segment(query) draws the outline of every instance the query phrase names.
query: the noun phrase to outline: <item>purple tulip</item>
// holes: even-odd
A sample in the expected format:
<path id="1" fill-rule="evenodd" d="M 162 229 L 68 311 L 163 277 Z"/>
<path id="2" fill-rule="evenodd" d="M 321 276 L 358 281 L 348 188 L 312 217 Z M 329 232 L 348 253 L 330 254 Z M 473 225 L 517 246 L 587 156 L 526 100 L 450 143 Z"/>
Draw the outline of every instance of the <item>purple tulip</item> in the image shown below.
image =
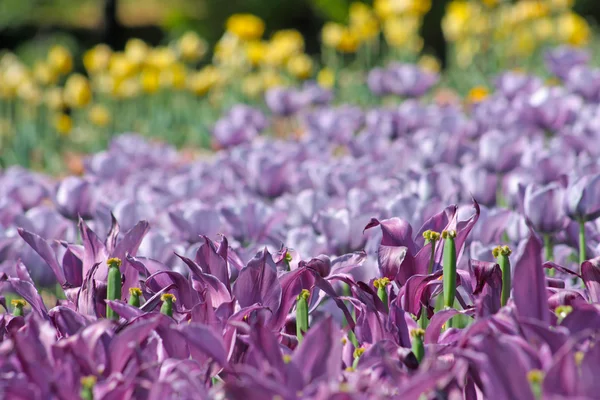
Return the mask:
<path id="1" fill-rule="evenodd" d="M 483 134 L 479 142 L 479 158 L 487 170 L 492 172 L 504 174 L 517 167 L 519 164 L 524 144 L 523 141 L 516 138 L 509 138 L 511 136 L 496 130 Z"/>
<path id="2" fill-rule="evenodd" d="M 585 50 L 580 49 L 567 46 L 560 46 L 546 53 L 544 57 L 546 66 L 547 69 L 556 76 L 563 80 L 567 78 L 570 72 L 574 67 L 587 64 L 590 59 L 590 54 Z"/>
<path id="3" fill-rule="evenodd" d="M 309 98 L 302 93 L 293 88 L 289 89 L 281 87 L 277 87 L 268 90 L 265 94 L 265 101 L 271 112 L 279 116 L 288 117 L 295 114 L 304 107 L 305 107 Z"/>
<path id="4" fill-rule="evenodd" d="M 72 220 L 76 220 L 80 217 L 84 219 L 91 219 L 94 215 L 96 207 L 95 189 L 89 181 L 75 177 L 68 177 L 61 181 L 57 188 L 54 199 L 58 211 L 64 216 Z"/>
<path id="5" fill-rule="evenodd" d="M 564 209 L 567 215 L 572 219 L 576 221 L 591 221 L 597 219 L 600 215 L 600 174 L 594 175 L 587 175 L 570 180 L 564 199 Z"/>
<path id="6" fill-rule="evenodd" d="M 523 202 L 525 216 L 536 231 L 542 234 L 550 234 L 555 233 L 565 228 L 566 224 L 566 216 L 563 210 L 563 204 L 565 195 L 565 191 L 563 187 L 555 182 L 547 185 L 539 187 L 533 184 L 528 184 L 525 190 Z"/>

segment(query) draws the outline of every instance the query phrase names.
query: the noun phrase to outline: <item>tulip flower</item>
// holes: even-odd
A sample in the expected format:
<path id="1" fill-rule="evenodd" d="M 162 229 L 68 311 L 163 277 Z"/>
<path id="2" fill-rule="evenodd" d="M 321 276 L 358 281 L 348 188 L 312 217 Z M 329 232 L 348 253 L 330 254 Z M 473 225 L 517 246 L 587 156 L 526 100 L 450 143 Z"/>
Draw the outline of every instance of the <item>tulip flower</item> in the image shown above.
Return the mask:
<path id="1" fill-rule="evenodd" d="M 564 208 L 567 216 L 578 223 L 580 228 L 579 233 L 579 259 L 581 265 L 587 258 L 586 249 L 585 224 L 596 219 L 600 216 L 600 204 L 599 200 L 600 192 L 600 175 L 586 175 L 577 179 L 571 180 L 568 185 L 564 199 Z"/>

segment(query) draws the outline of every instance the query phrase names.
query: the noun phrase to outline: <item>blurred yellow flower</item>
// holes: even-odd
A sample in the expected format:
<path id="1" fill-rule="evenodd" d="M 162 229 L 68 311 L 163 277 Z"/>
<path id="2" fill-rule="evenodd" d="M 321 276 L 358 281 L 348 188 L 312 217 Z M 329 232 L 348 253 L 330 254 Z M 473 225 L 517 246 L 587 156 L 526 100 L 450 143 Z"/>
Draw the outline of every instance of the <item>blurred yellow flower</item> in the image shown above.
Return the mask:
<path id="1" fill-rule="evenodd" d="M 313 68 L 313 61 L 308 55 L 304 54 L 299 54 L 291 57 L 287 64 L 287 69 L 290 74 L 296 78 L 304 80 L 309 78 L 312 76 Z"/>
<path id="2" fill-rule="evenodd" d="M 477 86 L 472 88 L 469 92 L 467 96 L 467 101 L 470 103 L 476 103 L 480 102 L 489 96 L 489 91 L 486 87 L 482 86 Z"/>
<path id="3" fill-rule="evenodd" d="M 335 84 L 335 73 L 329 68 L 324 68 L 319 71 L 319 72 L 317 76 L 317 81 L 320 86 L 324 88 L 331 89 Z"/>
<path id="4" fill-rule="evenodd" d="M 23 82 L 31 79 L 30 74 L 26 67 L 19 61 L 13 62 L 7 62 L 4 67 L 2 73 L 2 79 L 3 85 L 1 85 L 0 89 L 3 93 L 3 97 L 7 98 L 11 98 L 15 96 L 18 86 Z"/>
<path id="5" fill-rule="evenodd" d="M 135 65 L 139 65 L 143 63 L 148 55 L 150 49 L 148 45 L 142 40 L 137 38 L 133 38 L 128 40 L 125 46 L 125 56 L 129 61 Z"/>
<path id="6" fill-rule="evenodd" d="M 248 40 L 259 39 L 263 35 L 265 28 L 264 22 L 257 16 L 250 14 L 234 14 L 227 19 L 226 26 L 226 30 L 239 38 L 243 40 Z"/>
<path id="7" fill-rule="evenodd" d="M 426 71 L 437 73 L 439 73 L 441 69 L 441 65 L 439 60 L 434 56 L 427 54 L 425 54 L 420 57 L 418 64 L 419 66 Z"/>
<path id="8" fill-rule="evenodd" d="M 56 83 L 58 76 L 55 70 L 54 70 L 45 62 L 39 61 L 34 64 L 33 74 L 37 82 L 44 86 L 47 86 Z"/>
<path id="9" fill-rule="evenodd" d="M 140 75 L 140 81 L 142 89 L 145 93 L 152 94 L 156 92 L 159 88 L 160 83 L 159 80 L 160 79 L 158 70 L 154 68 L 150 67 L 145 67 L 142 71 Z"/>
<path id="10" fill-rule="evenodd" d="M 103 94 L 113 94 L 115 90 L 115 83 L 116 79 L 111 75 L 107 72 L 101 72 L 103 73 L 98 73 L 92 76 L 91 79 L 92 86 L 94 91 Z"/>
<path id="11" fill-rule="evenodd" d="M 477 9 L 477 4 L 463 0 L 454 0 L 449 3 L 445 14 L 442 20 L 442 29 L 447 40 L 452 41 L 456 41 L 462 38 L 468 34 L 471 26 L 471 22 L 478 18 L 480 14 Z"/>
<path id="12" fill-rule="evenodd" d="M 74 108 L 82 108 L 89 104 L 92 98 L 92 92 L 91 87 L 87 78 L 80 74 L 71 74 L 68 78 L 65 84 L 64 91 L 64 99 L 67 105 Z"/>
<path id="13" fill-rule="evenodd" d="M 187 71 L 184 65 L 180 63 L 176 63 L 168 68 L 160 71 L 160 75 L 159 79 L 161 87 L 179 89 L 183 89 L 186 85 L 187 75 Z"/>
<path id="14" fill-rule="evenodd" d="M 359 2 L 352 2 L 349 8 L 349 20 L 351 25 L 359 25 L 364 23 L 370 20 L 374 17 L 373 13 L 371 9 L 367 4 Z"/>
<path id="15" fill-rule="evenodd" d="M 256 66 L 260 64 L 263 61 L 268 50 L 268 45 L 266 42 L 257 40 L 255 41 L 248 42 L 246 49 L 246 55 L 251 65 Z"/>
<path id="16" fill-rule="evenodd" d="M 392 47 L 397 48 L 403 48 L 408 46 L 408 44 L 416 40 L 418 36 L 419 20 L 415 17 L 405 16 L 407 17 L 398 17 L 389 19 L 385 22 L 383 31 L 386 42 Z"/>
<path id="17" fill-rule="evenodd" d="M 205 40 L 200 37 L 197 33 L 192 31 L 188 31 L 181 37 L 177 43 L 177 46 L 181 59 L 188 62 L 196 62 L 200 60 L 206 54 L 207 50 L 207 44 Z"/>
<path id="18" fill-rule="evenodd" d="M 84 53 L 83 60 L 84 66 L 88 73 L 92 74 L 100 72 L 106 70 L 108 67 L 111 59 L 112 51 L 110 47 L 105 44 L 99 44 Z"/>
<path id="19" fill-rule="evenodd" d="M 40 103 L 42 99 L 42 94 L 39 88 L 32 79 L 23 80 L 19 85 L 17 89 L 17 95 L 27 103 L 32 105 L 36 105 Z"/>
<path id="20" fill-rule="evenodd" d="M 343 53 L 352 53 L 356 52 L 358 48 L 360 43 L 358 37 L 354 32 L 347 28 L 345 28 L 340 41 L 336 47 L 337 50 Z"/>
<path id="21" fill-rule="evenodd" d="M 65 106 L 63 95 L 63 90 L 59 87 L 53 87 L 48 89 L 45 93 L 44 98 L 45 103 L 49 109 L 54 110 L 62 110 Z"/>
<path id="22" fill-rule="evenodd" d="M 591 35 L 591 30 L 586 20 L 579 15 L 573 12 L 569 12 L 559 16 L 557 21 L 558 29 L 558 36 L 560 41 L 575 46 L 582 46 L 588 43 Z"/>
<path id="23" fill-rule="evenodd" d="M 139 79 L 135 79 L 134 77 L 118 80 L 117 80 L 113 86 L 113 94 L 118 98 L 124 99 L 133 98 L 139 95 L 141 91 L 141 85 Z"/>
<path id="24" fill-rule="evenodd" d="M 244 51 L 243 44 L 237 36 L 225 33 L 216 44 L 214 50 L 213 63 L 231 66 L 237 66 L 241 65 L 245 62 L 244 58 L 239 56 Z"/>
<path id="25" fill-rule="evenodd" d="M 73 124 L 72 120 L 70 116 L 64 113 L 58 113 L 54 118 L 54 127 L 57 132 L 62 136 L 68 136 L 71 132 Z"/>
<path id="26" fill-rule="evenodd" d="M 146 64 L 160 70 L 167 68 L 174 64 L 177 60 L 177 57 L 175 53 L 171 48 L 167 47 L 158 47 L 151 50 L 147 56 Z"/>
<path id="27" fill-rule="evenodd" d="M 89 109 L 88 116 L 89 121 L 93 124 L 100 127 L 105 127 L 109 124 L 111 120 L 111 116 L 109 110 L 104 106 L 99 104 L 95 104 Z"/>
<path id="28" fill-rule="evenodd" d="M 262 71 L 261 72 L 264 88 L 268 89 L 283 85 L 283 79 L 280 73 L 276 70 L 271 68 L 267 68 Z"/>
<path id="29" fill-rule="evenodd" d="M 297 30 L 291 29 L 284 30 L 281 30 L 274 33 L 270 40 L 270 50 L 279 53 L 278 59 L 279 59 L 278 65 L 284 62 L 293 55 L 303 52 L 304 48 L 304 38 Z"/>
<path id="30" fill-rule="evenodd" d="M 72 56 L 70 52 L 66 47 L 59 45 L 55 45 L 49 51 L 47 60 L 50 66 L 56 71 L 60 74 L 65 75 L 69 73 L 72 69 L 73 65 L 73 61 Z"/>
<path id="31" fill-rule="evenodd" d="M 468 67 L 472 62 L 474 57 L 480 50 L 480 42 L 475 38 L 468 38 L 470 39 L 462 40 L 456 43 L 455 56 L 459 67 L 464 68 Z"/>
<path id="32" fill-rule="evenodd" d="M 113 77 L 118 79 L 122 79 L 130 77 L 136 73 L 137 69 L 137 65 L 132 62 L 126 57 L 124 53 L 113 53 L 110 59 L 109 69 L 110 73 Z"/>
<path id="33" fill-rule="evenodd" d="M 250 74 L 246 76 L 242 82 L 242 92 L 247 96 L 251 98 L 256 98 L 264 91 L 262 75 L 258 74 Z"/>
<path id="34" fill-rule="evenodd" d="M 520 56 L 524 56 L 529 54 L 535 50 L 536 46 L 536 40 L 534 36 L 534 33 L 530 27 L 520 27 L 512 33 L 511 38 L 511 45 L 508 50 L 509 54 Z"/>
<path id="35" fill-rule="evenodd" d="M 431 9 L 431 0 L 375 0 L 373 7 L 376 13 L 380 19 L 385 20 L 392 17 L 409 14 L 416 15 L 424 15 Z"/>
<path id="36" fill-rule="evenodd" d="M 211 65 L 209 65 L 196 72 L 189 75 L 187 85 L 189 90 L 198 96 L 202 96 L 209 92 L 209 90 L 219 83 L 221 77 L 218 69 Z"/>
<path id="37" fill-rule="evenodd" d="M 548 17 L 543 17 L 532 22 L 532 29 L 536 37 L 537 41 L 545 41 L 551 39 L 555 32 L 555 28 L 552 20 Z"/>
<path id="38" fill-rule="evenodd" d="M 336 48 L 339 44 L 341 42 L 345 27 L 340 24 L 332 22 L 328 22 L 323 26 L 321 34 L 322 42 L 327 46 L 332 48 Z"/>

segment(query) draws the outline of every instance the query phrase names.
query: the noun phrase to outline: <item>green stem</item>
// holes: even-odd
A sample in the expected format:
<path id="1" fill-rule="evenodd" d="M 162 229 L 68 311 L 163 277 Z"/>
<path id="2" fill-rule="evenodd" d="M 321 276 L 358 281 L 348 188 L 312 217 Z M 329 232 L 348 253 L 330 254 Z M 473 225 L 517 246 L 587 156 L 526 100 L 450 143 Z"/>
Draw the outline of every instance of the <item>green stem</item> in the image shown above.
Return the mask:
<path id="1" fill-rule="evenodd" d="M 579 224 L 579 263 L 582 264 L 586 259 L 586 247 L 585 226 L 585 221 L 580 219 Z"/>
<path id="2" fill-rule="evenodd" d="M 509 257 L 512 252 L 508 246 L 499 247 L 493 249 L 493 254 L 496 258 L 501 270 L 502 276 L 501 304 L 501 306 L 505 306 L 507 303 L 510 296 L 512 286 L 511 277 L 511 267 Z"/>
<path id="3" fill-rule="evenodd" d="M 410 332 L 412 339 L 412 351 L 420 364 L 424 356 L 425 351 L 424 346 L 424 335 L 425 333 L 423 329 L 415 329 Z"/>
<path id="4" fill-rule="evenodd" d="M 553 245 L 552 238 L 550 234 L 545 234 L 543 237 L 544 241 L 545 255 L 546 261 L 552 261 L 554 260 L 553 251 Z"/>
<path id="5" fill-rule="evenodd" d="M 310 296 L 310 292 L 304 288 L 297 298 L 296 315 L 296 329 L 298 342 L 301 343 L 302 342 L 304 333 L 306 333 L 309 327 L 308 310 L 308 300 Z"/>
<path id="6" fill-rule="evenodd" d="M 456 279 L 457 275 L 456 264 L 457 259 L 455 242 L 456 232 L 454 231 L 443 231 L 442 236 L 445 240 L 444 247 L 443 278 L 443 299 L 445 308 L 453 308 L 454 304 L 456 288 Z M 447 323 L 448 328 L 452 327 L 452 319 L 449 319 Z"/>
<path id="7" fill-rule="evenodd" d="M 121 260 L 117 258 L 112 258 L 107 261 L 109 268 L 107 282 L 107 300 L 120 300 L 121 296 L 122 282 L 121 274 L 120 270 Z M 106 311 L 106 317 L 109 319 L 118 319 L 118 315 L 114 312 L 110 306 L 107 306 Z"/>
<path id="8" fill-rule="evenodd" d="M 161 296 L 162 303 L 163 302 L 161 307 L 160 312 L 165 315 L 172 318 L 173 316 L 173 304 L 176 300 L 174 295 L 172 294 L 166 293 Z"/>

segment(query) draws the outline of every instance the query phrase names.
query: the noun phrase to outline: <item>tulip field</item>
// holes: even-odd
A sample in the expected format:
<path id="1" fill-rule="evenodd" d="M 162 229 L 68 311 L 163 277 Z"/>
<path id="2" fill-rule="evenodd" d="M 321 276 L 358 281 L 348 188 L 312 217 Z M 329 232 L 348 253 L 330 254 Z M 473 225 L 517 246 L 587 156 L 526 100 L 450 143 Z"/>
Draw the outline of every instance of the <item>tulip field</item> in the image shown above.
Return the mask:
<path id="1" fill-rule="evenodd" d="M 450 48 L 445 67 L 424 46 L 418 32 L 431 1 L 375 0 L 371 5 L 351 3 L 347 21 L 324 24 L 319 54 L 307 54 L 302 35 L 291 28 L 266 35 L 264 22 L 252 14 L 233 14 L 214 49 L 193 31 L 157 48 L 132 38 L 121 52 L 102 43 L 77 54 L 64 44 L 52 44 L 38 60 L 27 61 L 12 53 L 0 53 L 0 396 L 1 400 L 248 399 L 415 399 L 520 400 L 597 399 L 600 394 L 600 60 L 596 60 L 600 32 L 572 9 L 572 0 L 451 1 L 441 24 Z"/>

